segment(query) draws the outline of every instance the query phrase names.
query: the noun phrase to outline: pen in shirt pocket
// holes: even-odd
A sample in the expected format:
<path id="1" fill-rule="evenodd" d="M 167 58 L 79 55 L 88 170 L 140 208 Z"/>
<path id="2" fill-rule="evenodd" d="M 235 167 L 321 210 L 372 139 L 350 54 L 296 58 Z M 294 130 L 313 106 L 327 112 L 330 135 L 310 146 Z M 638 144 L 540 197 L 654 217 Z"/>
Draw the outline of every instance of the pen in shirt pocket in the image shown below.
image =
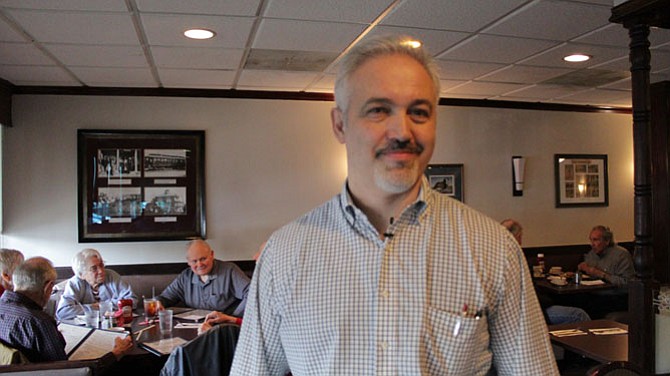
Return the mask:
<path id="1" fill-rule="evenodd" d="M 459 335 L 461 327 L 463 324 L 463 320 L 467 318 L 473 318 L 476 320 L 480 320 L 483 315 L 483 310 L 478 310 L 472 314 L 469 312 L 467 302 L 462 307 L 460 314 L 457 319 L 453 332 L 453 336 L 455 337 Z"/>

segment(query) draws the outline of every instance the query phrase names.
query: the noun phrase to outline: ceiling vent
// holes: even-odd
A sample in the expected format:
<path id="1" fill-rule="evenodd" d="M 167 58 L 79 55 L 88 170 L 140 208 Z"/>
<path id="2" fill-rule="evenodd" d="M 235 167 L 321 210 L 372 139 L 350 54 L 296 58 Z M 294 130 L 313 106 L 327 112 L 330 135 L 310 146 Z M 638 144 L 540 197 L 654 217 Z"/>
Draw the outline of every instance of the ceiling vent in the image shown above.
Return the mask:
<path id="1" fill-rule="evenodd" d="M 252 49 L 243 68 L 253 70 L 277 70 L 300 71 L 313 71 L 320 72 L 326 69 L 337 57 L 337 53 L 322 52 L 304 51 L 270 50 L 264 49 Z"/>
<path id="2" fill-rule="evenodd" d="M 630 72 L 624 71 L 615 71 L 596 69 L 585 69 L 572 72 L 542 82 L 542 84 L 593 87 L 597 87 L 624 79 L 630 77 Z"/>

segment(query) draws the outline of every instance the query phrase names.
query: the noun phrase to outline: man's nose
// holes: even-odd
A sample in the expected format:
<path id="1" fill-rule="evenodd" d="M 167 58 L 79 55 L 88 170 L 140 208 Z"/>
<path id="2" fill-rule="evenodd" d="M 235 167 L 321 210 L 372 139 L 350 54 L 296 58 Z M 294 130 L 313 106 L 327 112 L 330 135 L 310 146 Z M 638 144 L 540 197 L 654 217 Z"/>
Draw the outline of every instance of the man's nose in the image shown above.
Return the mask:
<path id="1" fill-rule="evenodd" d="M 402 141 L 409 140 L 411 137 L 411 131 L 412 121 L 409 116 L 403 112 L 391 117 L 388 124 L 387 129 L 387 137 L 390 139 L 396 139 Z"/>

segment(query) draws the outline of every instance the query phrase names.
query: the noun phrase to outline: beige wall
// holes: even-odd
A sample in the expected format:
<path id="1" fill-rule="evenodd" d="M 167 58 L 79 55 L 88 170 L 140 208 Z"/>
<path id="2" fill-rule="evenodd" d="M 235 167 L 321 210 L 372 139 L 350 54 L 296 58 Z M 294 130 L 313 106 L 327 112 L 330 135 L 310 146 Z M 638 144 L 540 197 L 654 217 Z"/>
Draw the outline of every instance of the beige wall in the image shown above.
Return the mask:
<path id="1" fill-rule="evenodd" d="M 273 230 L 327 199 L 340 190 L 346 175 L 344 148 L 335 141 L 330 130 L 329 110 L 333 103 L 270 100 L 182 98 L 49 96 L 14 95 L 13 127 L 4 131 L 3 191 L 4 223 L 2 246 L 20 249 L 28 256 L 44 255 L 60 266 L 67 266 L 72 255 L 81 248 L 91 246 L 99 249 L 109 264 L 122 264 L 182 261 L 186 242 L 77 243 L 77 210 L 76 129 L 181 129 L 206 131 L 206 193 L 207 235 L 219 258 L 231 260 L 249 259 Z M 524 246 L 584 244 L 590 227 L 598 223 L 610 224 L 619 240 L 631 240 L 633 236 L 632 120 L 630 115 L 576 113 L 460 107 L 440 107 L 437 144 L 432 163 L 464 163 L 465 202 L 498 220 L 509 216 L 517 218 L 524 224 Z M 554 153 L 580 153 L 609 154 L 610 205 L 606 207 L 567 209 L 554 207 L 553 157 Z M 524 155 L 527 159 L 524 197 L 513 197 L 511 191 L 511 155 Z"/>

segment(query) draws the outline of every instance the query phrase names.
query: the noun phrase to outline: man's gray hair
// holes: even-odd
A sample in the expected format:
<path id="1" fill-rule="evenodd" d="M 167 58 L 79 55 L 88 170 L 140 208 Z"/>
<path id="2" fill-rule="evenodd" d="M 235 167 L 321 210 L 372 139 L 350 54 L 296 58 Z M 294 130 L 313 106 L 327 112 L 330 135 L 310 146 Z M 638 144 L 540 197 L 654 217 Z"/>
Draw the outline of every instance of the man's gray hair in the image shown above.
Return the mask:
<path id="1" fill-rule="evenodd" d="M 592 228 L 591 232 L 598 230 L 602 233 L 603 238 L 607 243 L 608 247 L 616 245 L 613 232 L 609 227 L 602 225 L 597 225 Z"/>
<path id="2" fill-rule="evenodd" d="M 0 248 L 0 272 L 11 276 L 16 267 L 22 262 L 24 261 L 24 255 L 19 251 L 14 249 Z"/>
<path id="3" fill-rule="evenodd" d="M 13 276 L 14 291 L 22 292 L 41 293 L 43 290 L 46 283 L 50 281 L 55 281 L 57 277 L 57 273 L 52 264 L 49 260 L 43 257 L 33 257 L 20 264 L 15 270 Z"/>
<path id="4" fill-rule="evenodd" d="M 94 257 L 98 258 L 101 262 L 104 262 L 102 257 L 98 251 L 91 248 L 87 248 L 82 250 L 75 255 L 72 260 L 72 269 L 75 275 L 81 277 L 86 271 L 86 260 L 90 258 Z"/>
<path id="5" fill-rule="evenodd" d="M 398 54 L 405 55 L 412 58 L 425 68 L 432 80 L 435 92 L 435 96 L 436 102 L 439 97 L 440 89 L 440 81 L 436 63 L 431 55 L 421 46 L 417 47 L 412 44 L 417 39 L 404 35 L 386 35 L 364 39 L 354 46 L 342 59 L 339 63 L 339 68 L 335 84 L 334 94 L 337 107 L 346 114 L 348 105 L 350 92 L 348 85 L 348 78 L 362 65 L 369 60 L 378 57 Z"/>

